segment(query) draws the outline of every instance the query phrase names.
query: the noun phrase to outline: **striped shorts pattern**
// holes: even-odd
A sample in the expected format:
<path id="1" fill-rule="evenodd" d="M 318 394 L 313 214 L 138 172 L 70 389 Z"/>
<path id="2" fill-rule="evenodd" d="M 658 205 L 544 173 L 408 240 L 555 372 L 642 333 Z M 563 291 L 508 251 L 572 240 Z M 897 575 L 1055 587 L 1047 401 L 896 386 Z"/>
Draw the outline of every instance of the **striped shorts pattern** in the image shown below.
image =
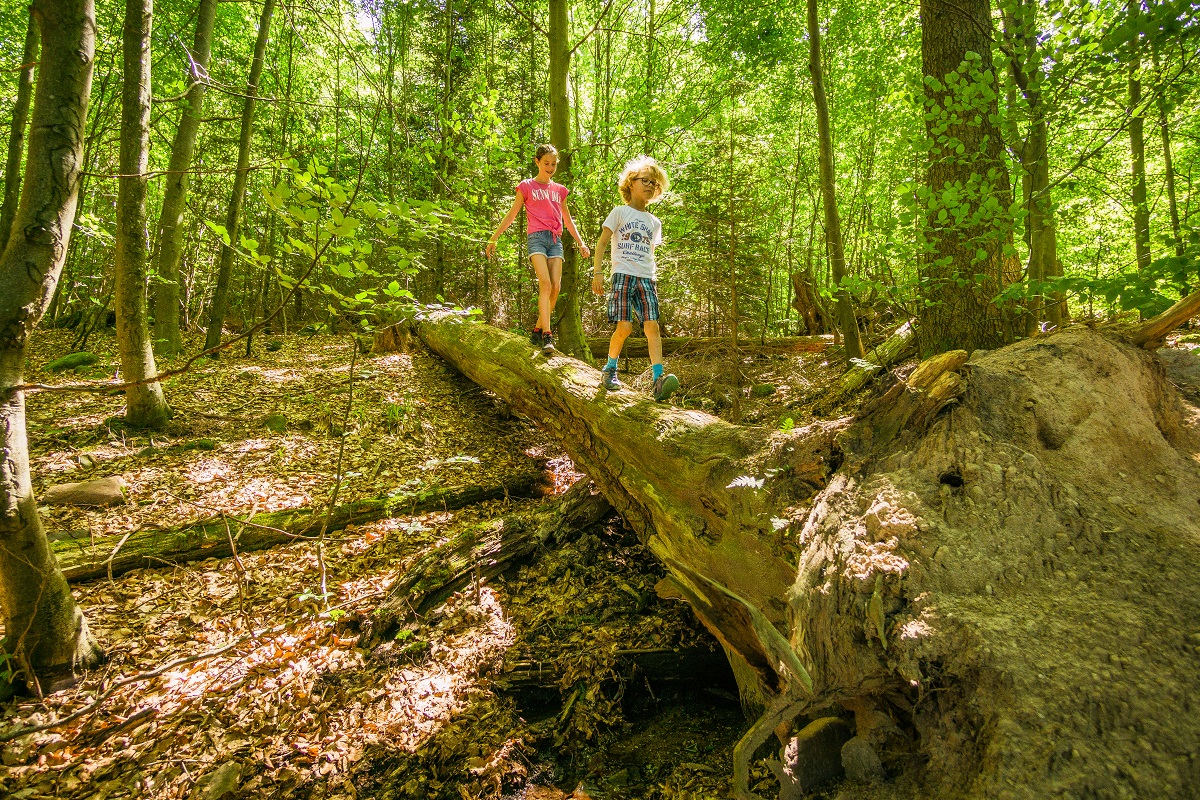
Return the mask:
<path id="1" fill-rule="evenodd" d="M 610 322 L 632 321 L 631 312 L 636 313 L 641 321 L 657 321 L 659 317 L 659 305 L 655 281 L 623 273 L 614 273 L 612 279 L 612 288 L 608 303 L 608 318 Z"/>

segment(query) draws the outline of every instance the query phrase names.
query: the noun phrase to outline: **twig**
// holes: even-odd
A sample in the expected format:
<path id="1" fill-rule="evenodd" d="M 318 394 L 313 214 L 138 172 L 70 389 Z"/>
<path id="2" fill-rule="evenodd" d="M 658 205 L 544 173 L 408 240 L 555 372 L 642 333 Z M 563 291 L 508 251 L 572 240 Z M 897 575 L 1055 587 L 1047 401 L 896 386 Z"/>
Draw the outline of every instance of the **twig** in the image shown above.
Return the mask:
<path id="1" fill-rule="evenodd" d="M 133 534 L 142 530 L 144 526 L 139 525 L 124 534 L 110 554 L 106 561 L 107 571 L 107 577 L 110 582 L 113 581 L 113 576 L 112 567 L 113 561 L 116 555 L 121 548 Z"/>
<path id="2" fill-rule="evenodd" d="M 324 543 L 336 504 L 343 478 L 343 466 L 348 419 L 352 409 L 355 371 L 358 352 L 358 342 L 351 334 L 350 343 L 352 352 L 347 399 L 342 421 L 342 435 L 339 440 L 338 458 L 335 469 L 335 481 L 328 509 L 318 538 L 317 551 L 322 602 L 328 611 L 327 570 L 324 558 Z"/>

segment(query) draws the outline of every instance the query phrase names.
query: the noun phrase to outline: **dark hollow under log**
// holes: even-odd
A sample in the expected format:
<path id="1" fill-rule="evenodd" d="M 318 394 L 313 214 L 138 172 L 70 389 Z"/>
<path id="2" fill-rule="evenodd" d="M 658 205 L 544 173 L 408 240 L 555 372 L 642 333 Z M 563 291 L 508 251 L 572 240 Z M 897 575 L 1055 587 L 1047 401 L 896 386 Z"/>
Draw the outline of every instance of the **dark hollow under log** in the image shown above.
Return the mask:
<path id="1" fill-rule="evenodd" d="M 814 354 L 822 352 L 835 343 L 831 335 L 783 337 L 763 340 L 749 339 L 739 341 L 739 351 L 746 354 L 772 355 L 777 354 Z M 732 345 L 729 337 L 665 337 L 662 341 L 664 355 L 679 355 L 728 350 Z M 637 358 L 648 358 L 648 344 L 645 338 L 631 337 L 625 340 L 622 350 L 622 357 Z M 609 342 L 607 337 L 588 338 L 588 345 L 594 358 L 603 359 L 607 357 Z"/>

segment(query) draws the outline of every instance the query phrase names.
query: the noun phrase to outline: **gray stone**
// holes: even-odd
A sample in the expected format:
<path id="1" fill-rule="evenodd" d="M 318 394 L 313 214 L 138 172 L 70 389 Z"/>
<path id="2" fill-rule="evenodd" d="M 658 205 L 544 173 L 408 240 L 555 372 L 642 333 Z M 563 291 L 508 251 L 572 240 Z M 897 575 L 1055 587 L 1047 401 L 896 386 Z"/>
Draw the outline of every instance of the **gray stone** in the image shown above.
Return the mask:
<path id="1" fill-rule="evenodd" d="M 839 717 L 826 717 L 814 721 L 789 740 L 781 752 L 782 767 L 779 774 L 781 785 L 780 798 L 798 797 L 805 793 L 844 776 L 840 749 L 853 735 L 850 726 Z"/>
<path id="2" fill-rule="evenodd" d="M 870 782 L 882 779 L 884 775 L 883 764 L 872 746 L 865 739 L 855 736 L 845 743 L 841 749 L 841 762 L 847 779 L 864 782 Z"/>
<path id="3" fill-rule="evenodd" d="M 120 476 L 112 476 L 84 482 L 61 484 L 49 488 L 44 495 L 43 503 L 49 505 L 102 506 L 117 505 L 126 502 L 123 491 L 124 482 Z"/>

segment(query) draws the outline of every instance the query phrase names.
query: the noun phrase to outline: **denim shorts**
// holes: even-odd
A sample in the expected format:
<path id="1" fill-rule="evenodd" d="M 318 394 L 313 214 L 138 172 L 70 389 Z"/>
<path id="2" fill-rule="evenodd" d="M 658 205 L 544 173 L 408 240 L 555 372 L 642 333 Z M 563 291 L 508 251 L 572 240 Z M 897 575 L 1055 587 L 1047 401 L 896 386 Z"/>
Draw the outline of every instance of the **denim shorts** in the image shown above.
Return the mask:
<path id="1" fill-rule="evenodd" d="M 610 322 L 632 321 L 631 313 L 636 314 L 642 322 L 659 320 L 659 304 L 655 281 L 623 273 L 614 273 L 612 277 L 612 287 L 608 304 L 608 318 Z"/>
<path id="2" fill-rule="evenodd" d="M 555 258 L 562 259 L 564 255 L 563 245 L 561 236 L 555 236 L 551 231 L 543 230 L 526 234 L 528 255 L 541 254 L 548 258 Z"/>

